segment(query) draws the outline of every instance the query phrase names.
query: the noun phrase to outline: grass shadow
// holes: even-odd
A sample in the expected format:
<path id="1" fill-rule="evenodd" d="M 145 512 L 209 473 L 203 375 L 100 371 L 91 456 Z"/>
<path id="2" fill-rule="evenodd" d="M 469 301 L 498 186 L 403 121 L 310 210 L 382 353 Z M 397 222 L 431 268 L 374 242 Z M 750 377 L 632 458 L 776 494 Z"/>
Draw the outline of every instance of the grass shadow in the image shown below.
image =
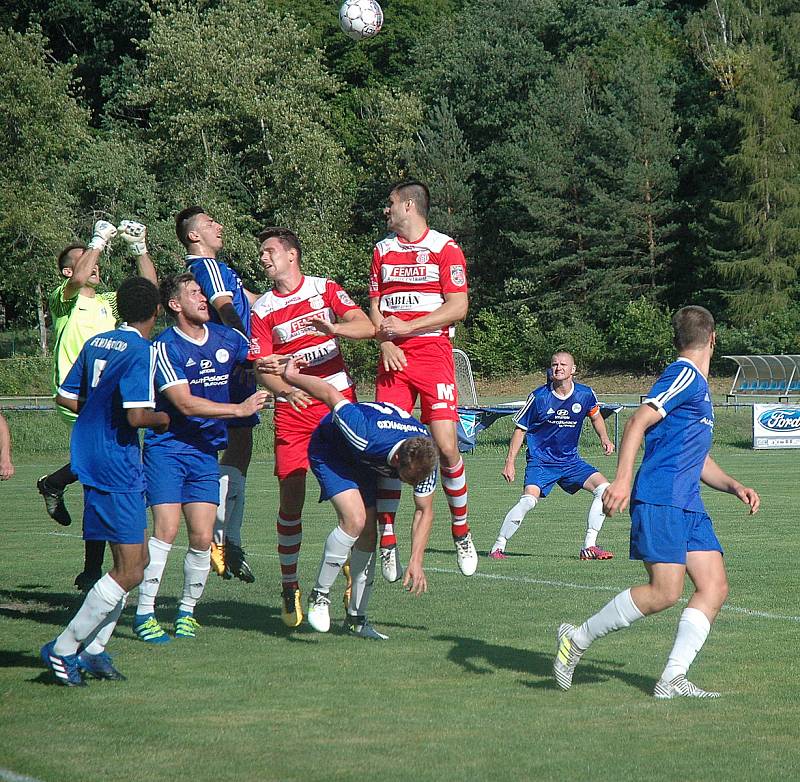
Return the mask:
<path id="1" fill-rule="evenodd" d="M 493 673 L 497 669 L 503 669 L 538 678 L 534 681 L 522 682 L 523 686 L 536 689 L 559 690 L 553 678 L 552 670 L 554 655 L 531 650 L 489 643 L 479 639 L 456 636 L 435 636 L 433 640 L 451 643 L 452 647 L 447 655 L 449 661 L 462 667 L 465 672 L 480 675 Z M 574 684 L 596 683 L 615 678 L 636 689 L 651 695 L 656 679 L 624 671 L 622 664 L 608 663 L 599 664 L 583 660 L 579 665 L 572 680 Z"/>

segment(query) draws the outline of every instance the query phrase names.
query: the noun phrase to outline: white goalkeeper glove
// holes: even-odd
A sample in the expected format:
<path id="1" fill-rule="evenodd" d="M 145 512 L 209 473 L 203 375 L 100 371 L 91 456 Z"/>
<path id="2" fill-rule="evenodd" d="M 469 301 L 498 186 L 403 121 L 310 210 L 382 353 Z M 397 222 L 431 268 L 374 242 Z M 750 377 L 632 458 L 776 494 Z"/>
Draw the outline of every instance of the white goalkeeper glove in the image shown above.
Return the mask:
<path id="1" fill-rule="evenodd" d="M 141 256 L 147 253 L 146 240 L 146 227 L 144 224 L 130 220 L 123 220 L 118 227 L 119 235 L 127 244 L 131 254 L 137 256 Z"/>
<path id="2" fill-rule="evenodd" d="M 102 251 L 106 246 L 108 242 L 116 236 L 117 232 L 117 228 L 111 223 L 105 220 L 99 220 L 94 224 L 93 236 L 88 245 L 90 249 Z"/>

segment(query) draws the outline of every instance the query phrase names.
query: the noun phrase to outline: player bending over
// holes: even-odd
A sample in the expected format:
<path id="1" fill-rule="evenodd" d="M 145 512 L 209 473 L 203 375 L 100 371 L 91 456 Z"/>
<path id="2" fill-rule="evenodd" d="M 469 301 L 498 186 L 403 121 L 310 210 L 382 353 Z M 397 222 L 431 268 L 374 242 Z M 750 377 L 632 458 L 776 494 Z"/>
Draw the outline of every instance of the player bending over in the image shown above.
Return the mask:
<path id="1" fill-rule="evenodd" d="M 714 489 L 734 495 L 749 507 L 751 516 L 759 510 L 760 496 L 725 473 L 710 457 L 714 418 L 707 377 L 716 339 L 713 315 L 701 306 L 687 306 L 673 316 L 674 341 L 680 357 L 663 371 L 647 398 L 626 424 L 619 454 L 617 476 L 604 493 L 604 508 L 609 515 L 631 506 L 630 558 L 642 560 L 648 575 L 648 583 L 625 590 L 578 627 L 562 623 L 558 630 L 554 673 L 558 687 L 569 690 L 577 663 L 593 641 L 649 615 L 668 609 L 681 598 L 687 573 L 695 589 L 679 620 L 676 637 L 666 665 L 653 691 L 659 700 L 677 697 L 714 698 L 721 693 L 704 691 L 685 678 L 689 668 L 705 642 L 712 624 L 729 592 L 721 547 L 700 497 L 699 481 Z M 643 460 L 631 490 L 634 462 L 643 438 L 646 446 Z"/>
<path id="2" fill-rule="evenodd" d="M 506 559 L 505 550 L 508 541 L 518 530 L 527 513 L 534 509 L 539 499 L 547 496 L 555 483 L 571 495 L 583 488 L 594 495 L 589 511 L 584 545 L 580 552 L 580 560 L 611 559 L 614 554 L 596 546 L 596 539 L 605 519 L 602 507 L 602 495 L 609 483 L 597 469 L 581 459 L 578 453 L 578 444 L 584 420 L 589 417 L 606 455 L 615 449 L 608 437 L 595 393 L 591 388 L 573 381 L 576 369 L 573 356 L 567 351 L 559 351 L 552 356 L 550 370 L 551 382 L 538 388 L 531 393 L 525 405 L 514 417 L 516 428 L 512 435 L 502 476 L 511 484 L 515 478 L 515 460 L 524 439 L 527 444 L 527 460 L 523 494 L 505 517 L 489 557 L 496 560 Z"/>
<path id="3" fill-rule="evenodd" d="M 145 537 L 147 525 L 143 472 L 137 428 L 151 428 L 164 432 L 170 423 L 167 414 L 155 411 L 153 381 L 156 348 L 148 341 L 158 313 L 159 291 L 149 280 L 134 277 L 123 282 L 117 293 L 117 309 L 124 322 L 120 327 L 89 339 L 59 389 L 56 402 L 78 414 L 71 436 L 71 467 L 84 487 L 83 535 L 86 540 L 104 540 L 110 544 L 114 563 L 112 569 L 94 584 L 74 618 L 57 638 L 41 647 L 41 658 L 63 686 L 84 686 L 84 674 L 101 679 L 123 679 L 105 649 L 122 611 L 129 591 L 140 583 L 147 560 Z"/>
<path id="4" fill-rule="evenodd" d="M 229 379 L 234 369 L 246 361 L 249 347 L 247 338 L 238 331 L 210 322 L 209 303 L 191 273 L 185 272 L 167 278 L 161 285 L 161 302 L 165 312 L 175 320 L 175 325 L 161 333 L 154 343 L 157 350 L 156 388 L 158 392 L 156 409 L 166 413 L 170 420 L 169 429 L 164 433 L 146 432 L 143 459 L 146 482 L 146 497 L 153 514 L 153 534 L 148 543 L 149 559 L 140 588 L 133 630 L 139 639 L 152 643 L 166 643 L 170 638 L 155 618 L 154 606 L 169 554 L 178 532 L 182 511 L 187 525 L 189 546 L 184 558 L 184 586 L 174 626 L 175 637 L 193 639 L 199 626 L 194 617 L 194 609 L 204 590 L 210 569 L 211 546 L 220 493 L 217 454 L 226 447 L 228 435 L 224 420 L 252 416 L 263 407 L 268 392 L 258 390 L 242 403 L 230 404 Z"/>
<path id="5" fill-rule="evenodd" d="M 294 360 L 290 360 L 283 371 L 285 381 L 325 403 L 332 410 L 320 423 L 312 436 L 309 448 L 309 463 L 322 488 L 320 501 L 331 500 L 340 521 L 327 538 L 315 586 L 308 600 L 308 622 L 320 633 L 330 629 L 329 592 L 339 572 L 349 557 L 352 577 L 352 592 L 344 626 L 346 631 L 361 637 L 384 640 L 388 637 L 376 631 L 367 620 L 368 601 L 372 590 L 377 536 L 376 513 L 376 491 L 379 476 L 388 476 L 414 486 L 415 511 L 412 525 L 411 554 L 402 584 L 411 592 L 418 595 L 428 590 L 423 559 L 433 520 L 432 498 L 435 487 L 437 451 L 427 429 L 408 413 L 388 403 L 353 403 L 323 379 L 299 373 Z"/>

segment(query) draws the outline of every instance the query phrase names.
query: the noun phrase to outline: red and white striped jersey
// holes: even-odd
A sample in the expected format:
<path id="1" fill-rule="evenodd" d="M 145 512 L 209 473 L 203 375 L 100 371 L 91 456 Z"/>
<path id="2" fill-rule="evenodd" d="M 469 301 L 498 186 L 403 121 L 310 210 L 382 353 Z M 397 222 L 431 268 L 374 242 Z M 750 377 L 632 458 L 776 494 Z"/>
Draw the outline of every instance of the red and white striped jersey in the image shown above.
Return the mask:
<path id="1" fill-rule="evenodd" d="M 335 322 L 346 313 L 359 308 L 339 284 L 327 278 L 304 276 L 298 288 L 285 295 L 272 290 L 259 297 L 252 307 L 251 336 L 249 358 L 252 360 L 272 354 L 291 355 L 305 359 L 309 363 L 301 372 L 323 378 L 340 392 L 354 385 L 345 367 L 337 339 L 316 333 L 310 321 L 314 318 Z"/>
<path id="2" fill-rule="evenodd" d="M 379 309 L 384 316 L 394 315 L 405 322 L 434 311 L 444 304 L 444 293 L 467 293 L 466 260 L 461 249 L 451 237 L 429 228 L 418 241 L 410 242 L 395 234 L 390 235 L 377 244 L 374 250 L 370 278 L 370 298 L 379 298 Z M 392 340 L 400 344 L 421 339 L 449 339 L 453 333 L 453 325 L 418 333 Z"/>

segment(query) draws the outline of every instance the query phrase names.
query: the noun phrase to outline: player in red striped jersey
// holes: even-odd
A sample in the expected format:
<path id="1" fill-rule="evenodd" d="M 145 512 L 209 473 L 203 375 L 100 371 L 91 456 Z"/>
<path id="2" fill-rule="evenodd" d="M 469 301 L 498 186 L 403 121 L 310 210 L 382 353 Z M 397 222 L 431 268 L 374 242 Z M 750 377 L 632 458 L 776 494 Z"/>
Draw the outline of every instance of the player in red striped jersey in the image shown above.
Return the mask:
<path id="1" fill-rule="evenodd" d="M 464 575 L 472 575 L 477 567 L 477 556 L 467 521 L 467 487 L 464 466 L 457 444 L 457 393 L 451 343 L 454 323 L 464 319 L 468 309 L 468 292 L 465 257 L 461 249 L 451 237 L 429 228 L 427 218 L 431 199 L 427 186 L 420 181 L 407 181 L 392 187 L 384 213 L 390 234 L 375 246 L 370 278 L 370 317 L 376 328 L 381 350 L 376 386 L 376 401 L 393 403 L 410 413 L 419 397 L 422 422 L 427 424 L 440 453 L 442 483 L 451 514 L 451 528 L 460 569 Z M 400 482 L 383 479 L 378 490 L 378 517 L 380 528 L 382 573 L 387 580 L 396 581 L 402 576 L 394 532 L 394 519 L 400 495 Z"/>
<path id="2" fill-rule="evenodd" d="M 373 338 L 375 330 L 368 317 L 337 283 L 329 279 L 304 275 L 301 270 L 301 247 L 297 236 L 287 228 L 269 227 L 259 234 L 261 264 L 274 287 L 253 303 L 251 327 L 251 359 L 262 359 L 274 354 L 294 357 L 304 362 L 303 372 L 324 379 L 349 399 L 355 401 L 354 384 L 347 371 L 339 347 L 338 336 L 354 339 Z M 329 412 L 328 407 L 299 389 L 289 386 L 282 377 L 260 369 L 257 360 L 256 369 L 258 381 L 275 394 L 275 471 L 280 487 L 280 504 L 277 522 L 278 546 L 282 574 L 283 594 L 282 619 L 290 628 L 302 623 L 303 616 L 297 569 L 302 537 L 302 512 L 304 504 L 309 441 L 320 420 Z"/>

